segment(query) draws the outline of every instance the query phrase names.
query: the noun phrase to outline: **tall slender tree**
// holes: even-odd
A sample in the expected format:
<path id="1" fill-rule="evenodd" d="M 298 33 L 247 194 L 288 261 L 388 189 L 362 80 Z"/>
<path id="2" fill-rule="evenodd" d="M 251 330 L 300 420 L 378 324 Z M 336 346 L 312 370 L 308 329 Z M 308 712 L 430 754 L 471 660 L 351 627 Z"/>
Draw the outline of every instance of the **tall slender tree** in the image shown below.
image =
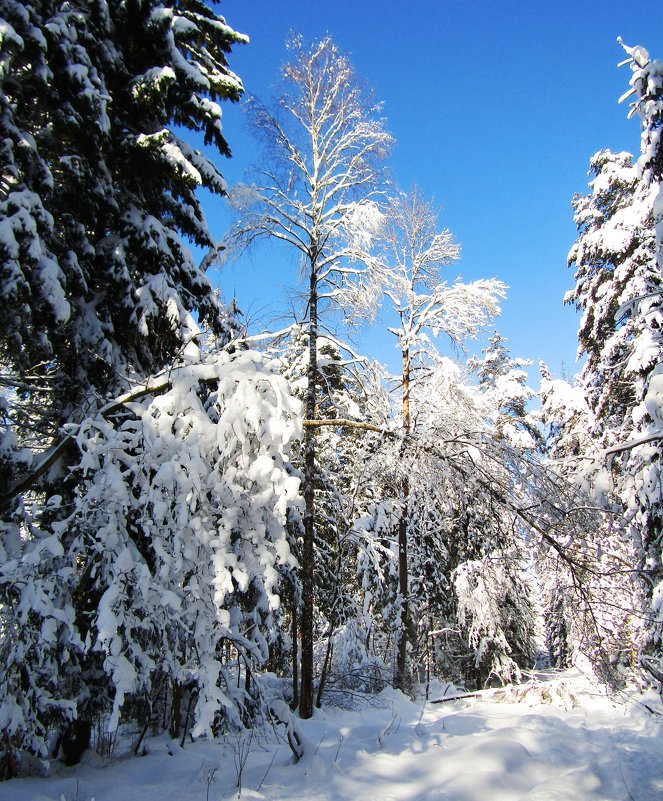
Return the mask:
<path id="1" fill-rule="evenodd" d="M 302 591 L 300 716 L 311 717 L 313 704 L 313 639 L 315 526 L 316 422 L 318 415 L 318 339 L 320 327 L 334 308 L 357 313 L 371 309 L 377 297 L 366 278 L 365 252 L 377 215 L 374 202 L 384 161 L 393 141 L 380 116 L 380 109 L 355 75 L 351 62 L 328 37 L 306 48 L 298 36 L 289 41 L 291 60 L 284 66 L 281 93 L 271 107 L 253 99 L 249 104 L 252 126 L 265 145 L 255 186 L 242 188 L 235 193 L 241 215 L 233 234 L 236 240 L 247 242 L 264 235 L 284 242 L 300 255 L 306 286 L 305 291 L 308 358 L 305 401 L 306 415 L 303 492 L 305 504 L 301 568 Z"/>
<path id="2" fill-rule="evenodd" d="M 381 247 L 373 265 L 376 276 L 398 321 L 388 329 L 396 337 L 402 360 L 401 386 L 402 454 L 404 458 L 408 439 L 414 427 L 411 405 L 411 386 L 414 370 L 431 370 L 438 356 L 433 337 L 445 334 L 455 345 L 461 345 L 464 339 L 474 337 L 499 311 L 498 301 L 505 293 L 505 286 L 497 280 L 480 280 L 467 284 L 459 282 L 449 284 L 441 278 L 441 269 L 459 258 L 460 249 L 449 230 L 437 230 L 437 214 L 432 204 L 416 189 L 393 196 L 385 207 L 380 232 Z M 394 678 L 395 686 L 405 690 L 409 619 L 408 554 L 409 501 L 410 487 L 406 469 L 401 483 L 401 509 L 398 538 L 399 568 L 400 621 Z"/>

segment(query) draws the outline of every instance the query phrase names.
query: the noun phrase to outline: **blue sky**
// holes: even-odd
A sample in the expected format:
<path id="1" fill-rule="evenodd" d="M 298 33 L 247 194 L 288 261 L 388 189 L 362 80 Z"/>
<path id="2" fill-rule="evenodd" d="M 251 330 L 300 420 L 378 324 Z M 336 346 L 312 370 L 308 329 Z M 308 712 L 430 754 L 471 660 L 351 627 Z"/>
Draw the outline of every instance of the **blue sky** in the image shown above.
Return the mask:
<path id="1" fill-rule="evenodd" d="M 240 75 L 247 91 L 268 100 L 285 57 L 284 41 L 291 30 L 313 40 L 329 33 L 350 56 L 359 76 L 366 80 L 384 104 L 384 114 L 397 143 L 391 165 L 394 180 L 406 188 L 415 183 L 444 209 L 439 224 L 450 229 L 463 246 L 462 262 L 450 270 L 449 278 L 497 277 L 511 287 L 496 327 L 507 339 L 513 355 L 547 362 L 555 375 L 576 372 L 576 312 L 562 304 L 563 293 L 573 285 L 572 271 L 566 268 L 566 256 L 576 236 L 570 204 L 574 193 L 587 191 L 588 158 L 599 149 L 638 151 L 639 125 L 617 101 L 628 87 L 630 70 L 616 65 L 625 56 L 615 40 L 620 34 L 627 44 L 643 44 L 653 57 L 663 58 L 663 1 L 633 3 L 602 1 L 483 2 L 438 0 L 338 0 L 324 3 L 313 0 L 223 0 L 218 9 L 232 27 L 249 35 L 252 43 L 231 53 L 231 68 Z M 297 277 L 297 269 L 279 249 L 260 253 L 212 275 L 226 296 L 234 295 L 253 319 L 269 324 L 270 315 L 276 315 Z M 234 158 L 219 165 L 231 184 L 240 181 L 256 154 L 240 108 L 224 104 L 224 127 Z M 365 353 L 389 362 L 393 343 L 372 331 L 361 344 Z M 222 235 L 229 222 L 221 202 L 216 199 L 205 207 L 214 234 Z M 480 351 L 481 345 L 469 343 L 469 353 Z"/>

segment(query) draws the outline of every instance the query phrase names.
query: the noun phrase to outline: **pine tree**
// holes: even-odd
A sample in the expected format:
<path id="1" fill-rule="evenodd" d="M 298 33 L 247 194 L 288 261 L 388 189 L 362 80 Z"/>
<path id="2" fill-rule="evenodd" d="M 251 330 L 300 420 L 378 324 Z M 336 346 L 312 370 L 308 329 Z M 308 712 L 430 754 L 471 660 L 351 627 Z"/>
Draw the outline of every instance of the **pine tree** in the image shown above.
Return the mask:
<path id="1" fill-rule="evenodd" d="M 108 728 L 115 732 L 125 700 L 147 712 L 158 696 L 176 697 L 185 684 L 195 688 L 198 698 L 195 708 L 196 731 L 211 732 L 223 714 L 226 724 L 236 724 L 251 702 L 250 686 L 255 668 L 268 660 L 272 634 L 279 619 L 281 584 L 294 570 L 286 527 L 289 509 L 298 499 L 298 480 L 289 471 L 288 445 L 299 429 L 300 405 L 293 400 L 286 384 L 255 351 L 213 353 L 133 391 L 113 412 L 84 421 L 77 434 L 80 485 L 72 513 L 51 526 L 52 534 L 25 543 L 22 556 L 11 564 L 13 606 L 7 615 L 2 647 L 5 659 L 0 712 L 8 723 L 5 735 L 37 751 L 48 724 L 73 714 L 88 719 L 109 714 Z M 241 661 L 242 689 L 237 690 L 237 670 L 226 665 L 230 654 Z M 51 506 L 62 500 L 52 496 Z"/>

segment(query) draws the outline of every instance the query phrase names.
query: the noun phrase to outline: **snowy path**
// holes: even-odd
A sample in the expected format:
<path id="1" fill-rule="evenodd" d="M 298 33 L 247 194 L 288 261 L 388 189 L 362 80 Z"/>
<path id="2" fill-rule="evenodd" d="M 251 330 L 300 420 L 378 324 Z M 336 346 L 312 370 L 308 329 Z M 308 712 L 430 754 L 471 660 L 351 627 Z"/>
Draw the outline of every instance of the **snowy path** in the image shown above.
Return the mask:
<path id="1" fill-rule="evenodd" d="M 243 774 L 242 798 L 270 801 L 659 801 L 663 801 L 663 718 L 653 716 L 637 705 L 626 706 L 583 692 L 580 707 L 564 709 L 558 697 L 554 703 L 533 705 L 531 697 L 520 703 L 498 703 L 490 699 L 471 699 L 438 705 L 413 704 L 394 691 L 381 695 L 381 706 L 354 712 L 327 708 L 301 726 L 310 746 L 304 758 L 294 766 L 286 744 L 277 745 L 272 735 L 253 741 Z M 0 801 L 138 801 L 218 801 L 237 797 L 235 761 L 238 749 L 231 744 L 197 742 L 169 756 L 164 738 L 150 741 L 150 756 L 118 759 L 102 767 L 83 766 L 63 770 L 50 779 L 22 779 L 0 784 Z"/>

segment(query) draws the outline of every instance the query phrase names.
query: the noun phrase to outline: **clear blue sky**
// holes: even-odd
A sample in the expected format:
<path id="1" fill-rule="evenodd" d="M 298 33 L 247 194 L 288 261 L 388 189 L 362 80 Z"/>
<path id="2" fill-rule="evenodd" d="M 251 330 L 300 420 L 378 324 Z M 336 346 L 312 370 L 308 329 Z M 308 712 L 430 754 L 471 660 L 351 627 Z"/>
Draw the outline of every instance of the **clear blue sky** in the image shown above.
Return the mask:
<path id="1" fill-rule="evenodd" d="M 251 44 L 235 48 L 229 61 L 249 91 L 267 100 L 285 57 L 284 43 L 289 31 L 301 32 L 309 41 L 329 33 L 351 57 L 358 74 L 374 88 L 397 144 L 391 166 L 395 180 L 405 188 L 415 183 L 442 206 L 441 226 L 449 228 L 463 245 L 462 261 L 448 277 L 498 277 L 511 287 L 497 327 L 508 340 L 513 355 L 547 362 L 554 374 L 576 371 L 576 312 L 562 304 L 563 295 L 573 284 L 572 271 L 566 268 L 566 255 L 576 236 L 570 203 L 574 193 L 587 191 L 588 158 L 599 149 L 639 150 L 639 124 L 617 100 L 629 86 L 630 70 L 616 67 L 624 55 L 615 38 L 647 47 L 652 57 L 663 58 L 663 0 L 632 3 L 606 0 L 482 2 L 439 0 L 326 0 L 224 0 L 218 9 L 232 27 L 250 36 Z M 236 294 L 241 308 L 267 323 L 271 313 L 277 313 L 296 277 L 296 268 L 278 251 L 264 252 L 212 275 L 226 297 Z M 256 154 L 240 108 L 224 104 L 224 127 L 234 158 L 219 165 L 231 184 L 240 180 Z M 205 206 L 214 233 L 221 236 L 229 220 L 216 199 Z M 363 352 L 386 361 L 393 345 L 386 337 L 382 347 L 373 333 L 363 342 Z M 482 346 L 470 345 L 470 353 Z"/>

